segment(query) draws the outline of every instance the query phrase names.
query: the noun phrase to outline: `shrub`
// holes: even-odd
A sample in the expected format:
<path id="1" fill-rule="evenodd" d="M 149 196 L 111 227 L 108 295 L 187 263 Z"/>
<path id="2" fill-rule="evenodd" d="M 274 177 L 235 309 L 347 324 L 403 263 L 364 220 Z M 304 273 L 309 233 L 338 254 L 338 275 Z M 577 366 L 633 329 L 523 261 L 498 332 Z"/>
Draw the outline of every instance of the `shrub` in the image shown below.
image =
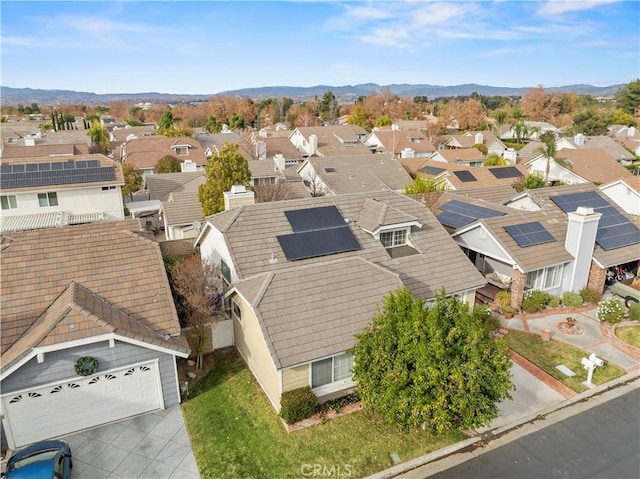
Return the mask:
<path id="1" fill-rule="evenodd" d="M 298 421 L 310 417 L 315 413 L 318 401 L 310 386 L 287 391 L 282 394 L 280 403 L 281 407 L 280 416 L 289 424 L 293 424 Z"/>
<path id="2" fill-rule="evenodd" d="M 578 307 L 583 305 L 584 299 L 580 294 L 569 291 L 562 294 L 562 302 L 565 306 L 570 307 Z"/>
<path id="3" fill-rule="evenodd" d="M 640 303 L 633 302 L 629 307 L 629 319 L 633 321 L 640 321 Z"/>
<path id="4" fill-rule="evenodd" d="M 500 313 L 506 316 L 513 316 L 514 313 L 515 315 L 516 309 L 508 305 L 504 305 L 499 308 Z"/>
<path id="5" fill-rule="evenodd" d="M 521 307 L 522 311 L 530 313 L 540 311 L 546 307 L 549 303 L 552 297 L 549 293 L 537 290 L 529 290 L 525 295 L 523 299 Z"/>
<path id="6" fill-rule="evenodd" d="M 548 307 L 552 308 L 556 308 L 560 305 L 561 299 L 560 301 L 560 297 L 556 296 L 551 296 L 547 304 Z"/>
<path id="7" fill-rule="evenodd" d="M 507 290 L 502 290 L 498 292 L 497 292 L 495 296 L 495 302 L 500 306 L 510 306 L 511 304 L 511 292 Z"/>
<path id="8" fill-rule="evenodd" d="M 623 304 L 618 298 L 608 298 L 598 302 L 597 319 L 600 321 L 606 321 L 612 323 L 620 322 L 624 318 L 625 312 Z"/>
<path id="9" fill-rule="evenodd" d="M 592 289 L 584 287 L 579 293 L 582 298 L 584 303 L 589 303 L 596 304 L 601 300 L 602 294 Z"/>

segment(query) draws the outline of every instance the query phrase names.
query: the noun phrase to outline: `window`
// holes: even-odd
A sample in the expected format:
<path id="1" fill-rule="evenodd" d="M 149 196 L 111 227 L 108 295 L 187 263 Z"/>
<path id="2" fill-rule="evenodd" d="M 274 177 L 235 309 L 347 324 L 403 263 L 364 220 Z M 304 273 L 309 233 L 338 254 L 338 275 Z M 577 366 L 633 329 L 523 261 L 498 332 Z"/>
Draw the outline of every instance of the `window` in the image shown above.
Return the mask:
<path id="1" fill-rule="evenodd" d="M 559 287 L 561 282 L 563 269 L 564 265 L 558 265 L 533 271 L 527 273 L 525 283 L 525 290 L 546 290 Z"/>
<path id="2" fill-rule="evenodd" d="M 223 278 L 226 283 L 227 287 L 231 282 L 231 272 L 229 267 L 224 260 L 221 259 L 221 273 Z"/>
<path id="3" fill-rule="evenodd" d="M 241 309 L 239 305 L 233 297 L 232 299 L 232 317 L 240 321 L 242 320 L 242 313 Z"/>
<path id="4" fill-rule="evenodd" d="M 1 196 L 1 206 L 2 210 L 12 209 L 16 209 L 17 207 L 17 200 L 15 195 L 7 195 L 5 196 Z"/>
<path id="5" fill-rule="evenodd" d="M 275 185 L 276 183 L 276 177 L 261 177 L 257 178 L 253 178 L 253 186 L 266 186 Z"/>
<path id="6" fill-rule="evenodd" d="M 403 230 L 388 231 L 380 233 L 380 240 L 385 247 L 386 248 L 397 246 L 405 245 L 407 242 L 407 229 L 401 229 Z"/>
<path id="7" fill-rule="evenodd" d="M 57 193 L 53 192 L 47 193 L 39 193 L 38 195 L 39 207 L 45 207 L 58 206 Z"/>
<path id="8" fill-rule="evenodd" d="M 312 363 L 312 377 L 311 382 L 312 388 L 318 387 L 342 380 L 351 378 L 351 372 L 353 365 L 353 356 L 349 353 L 344 353 L 333 357 L 317 361 Z"/>

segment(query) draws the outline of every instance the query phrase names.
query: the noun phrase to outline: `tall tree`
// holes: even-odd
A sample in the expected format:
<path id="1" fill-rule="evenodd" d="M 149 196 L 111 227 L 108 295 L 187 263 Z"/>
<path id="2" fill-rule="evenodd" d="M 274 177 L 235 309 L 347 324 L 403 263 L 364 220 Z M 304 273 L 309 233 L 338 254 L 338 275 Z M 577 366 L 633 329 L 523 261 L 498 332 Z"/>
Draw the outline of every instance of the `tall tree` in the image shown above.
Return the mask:
<path id="1" fill-rule="evenodd" d="M 636 116 L 640 116 L 640 78 L 624 86 L 617 91 L 615 97 L 618 108 L 631 115 Z"/>
<path id="2" fill-rule="evenodd" d="M 224 210 L 224 192 L 230 190 L 233 185 L 242 185 L 250 189 L 251 175 L 247 161 L 238 151 L 238 144 L 232 143 L 227 143 L 221 148 L 220 153 L 210 159 L 205 168 L 207 176 L 206 182 L 199 186 L 198 196 L 203 208 L 203 212 L 205 216 L 211 215 Z"/>
<path id="3" fill-rule="evenodd" d="M 426 306 L 421 298 L 414 298 L 409 290 L 404 287 L 387 295 L 382 310 L 375 316 L 372 324 L 363 332 L 356 335 L 358 342 L 353 349 L 354 359 L 353 376 L 358 385 L 358 391 L 364 405 L 378 411 L 390 422 L 409 428 L 425 427 L 440 433 L 453 428 L 475 428 L 486 424 L 498 415 L 498 402 L 509 397 L 512 387 L 509 356 L 506 341 L 492 338 L 487 309 L 477 307 L 472 309 L 455 296 L 447 297 L 444 291 L 437 293 L 434 306 Z"/>
<path id="4" fill-rule="evenodd" d="M 122 193 L 123 197 L 129 196 L 133 200 L 133 193 L 141 189 L 143 185 L 143 181 L 142 172 L 134 167 L 131 163 L 124 162 L 122 166 L 123 173 L 125 184 L 122 188 Z"/>
<path id="5" fill-rule="evenodd" d="M 91 124 L 87 133 L 91 140 L 90 153 L 98 153 L 107 154 L 109 150 L 110 144 L 110 139 L 108 131 L 106 127 L 102 126 L 99 121 L 95 121 L 91 123 Z"/>
<path id="6" fill-rule="evenodd" d="M 549 179 L 551 160 L 555 157 L 557 149 L 556 143 L 554 138 L 546 136 L 548 137 L 543 137 L 543 145 L 536 149 L 536 153 L 542 155 L 545 160 L 545 168 L 544 181 L 547 186 L 549 183 Z"/>
<path id="7" fill-rule="evenodd" d="M 165 173 L 181 172 L 181 164 L 179 160 L 174 157 L 170 155 L 165 155 L 159 160 L 154 169 L 156 173 L 160 174 Z"/>

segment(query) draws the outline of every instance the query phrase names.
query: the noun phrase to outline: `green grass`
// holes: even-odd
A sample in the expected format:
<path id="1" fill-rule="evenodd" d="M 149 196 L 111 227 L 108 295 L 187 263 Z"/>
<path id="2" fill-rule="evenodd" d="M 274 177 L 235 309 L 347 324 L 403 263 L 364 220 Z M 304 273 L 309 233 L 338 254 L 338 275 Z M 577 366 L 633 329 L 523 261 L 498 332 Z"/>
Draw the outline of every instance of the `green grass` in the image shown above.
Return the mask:
<path id="1" fill-rule="evenodd" d="M 624 342 L 630 345 L 635 347 L 640 348 L 640 326 L 626 326 L 622 327 L 615 328 L 615 333 L 618 338 Z"/>
<path id="2" fill-rule="evenodd" d="M 587 380 L 587 372 L 581 362 L 582 358 L 590 356 L 586 351 L 563 342 L 554 340 L 542 341 L 539 335 L 515 330 L 510 330 L 505 337 L 508 341 L 509 347 L 576 392 L 580 393 L 588 389 L 582 382 Z M 604 365 L 595 369 L 592 378 L 592 384 L 599 385 L 605 383 L 625 374 L 624 370 L 615 364 L 605 361 Z M 565 375 L 555 367 L 563 363 L 577 375 L 570 377 Z"/>
<path id="3" fill-rule="evenodd" d="M 202 478 L 276 478 L 301 477 L 313 471 L 312 467 L 322 467 L 318 472 L 333 473 L 333 477 L 361 477 L 383 470 L 392 465 L 389 455 L 394 452 L 406 461 L 463 440 L 465 436 L 457 430 L 437 437 L 424 431 L 404 432 L 383 422 L 379 417 L 368 411 L 357 412 L 291 433 L 287 433 L 271 404 L 244 363 L 236 354 L 228 354 L 215 356 L 215 365 L 210 373 L 199 382 L 182 406 L 195 457 Z"/>

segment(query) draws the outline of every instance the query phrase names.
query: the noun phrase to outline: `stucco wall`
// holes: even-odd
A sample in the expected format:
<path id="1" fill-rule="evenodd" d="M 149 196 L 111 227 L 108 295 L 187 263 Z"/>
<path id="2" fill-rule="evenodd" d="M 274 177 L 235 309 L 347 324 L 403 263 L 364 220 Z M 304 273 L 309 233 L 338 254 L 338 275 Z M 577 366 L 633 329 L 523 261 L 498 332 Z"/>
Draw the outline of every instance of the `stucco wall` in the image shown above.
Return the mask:
<path id="1" fill-rule="evenodd" d="M 282 370 L 283 392 L 311 385 L 310 384 L 309 378 L 310 374 L 309 369 L 309 364 L 306 364 Z"/>

